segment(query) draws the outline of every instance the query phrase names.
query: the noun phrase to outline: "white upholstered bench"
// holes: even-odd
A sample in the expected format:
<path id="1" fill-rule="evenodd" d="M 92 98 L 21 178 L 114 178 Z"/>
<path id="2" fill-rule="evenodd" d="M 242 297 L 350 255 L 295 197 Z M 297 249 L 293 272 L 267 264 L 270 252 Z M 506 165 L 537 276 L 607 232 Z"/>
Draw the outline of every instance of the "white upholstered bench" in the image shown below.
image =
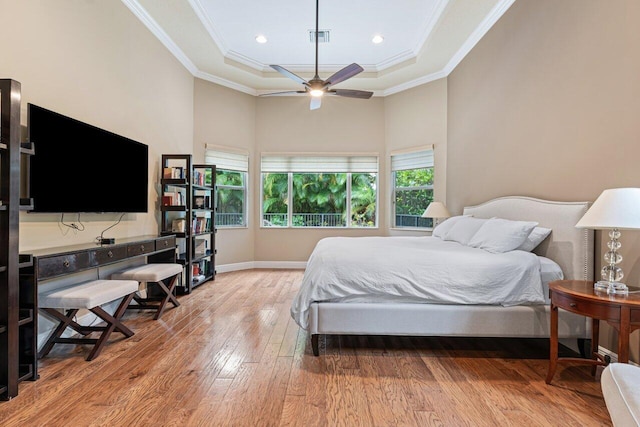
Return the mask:
<path id="1" fill-rule="evenodd" d="M 47 355 L 56 343 L 73 344 L 90 344 L 94 345 L 86 359 L 88 361 L 92 360 L 98 356 L 113 331 L 121 332 L 127 337 L 134 336 L 134 332 L 124 325 L 120 320 L 138 288 L 138 282 L 130 280 L 94 280 L 64 287 L 39 294 L 39 309 L 47 313 L 59 321 L 58 325 L 51 334 L 38 355 L 41 358 Z M 103 326 L 87 326 L 81 325 L 74 321 L 74 317 L 80 309 L 88 309 L 107 323 Z M 120 299 L 122 300 L 112 316 L 103 309 L 101 305 Z M 67 326 L 71 328 L 84 337 L 66 338 L 61 337 Z M 102 332 L 98 338 L 87 338 L 93 332 Z M 66 309 L 66 314 L 61 313 L 58 309 Z"/>
<path id="2" fill-rule="evenodd" d="M 155 310 L 154 320 L 159 319 L 166 307 L 167 302 L 171 301 L 175 308 L 180 305 L 174 293 L 177 282 L 183 271 L 182 265 L 175 263 L 151 263 L 126 269 L 112 274 L 110 279 L 119 280 L 134 280 L 140 283 L 147 283 L 147 292 L 146 297 L 142 297 L 136 293 L 133 298 L 136 304 L 129 305 L 129 309 L 148 309 Z M 156 285 L 161 292 L 162 296 L 149 295 L 150 285 Z"/>

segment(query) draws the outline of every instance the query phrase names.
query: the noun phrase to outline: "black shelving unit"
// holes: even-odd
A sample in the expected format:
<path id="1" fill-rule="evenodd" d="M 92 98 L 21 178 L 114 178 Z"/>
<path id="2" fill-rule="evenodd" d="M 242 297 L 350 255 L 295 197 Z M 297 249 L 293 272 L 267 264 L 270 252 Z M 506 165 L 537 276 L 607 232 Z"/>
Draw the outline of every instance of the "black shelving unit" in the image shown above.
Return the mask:
<path id="1" fill-rule="evenodd" d="M 29 156 L 34 154 L 34 148 L 30 143 L 20 144 L 20 131 L 21 84 L 13 79 L 0 79 L 0 399 L 8 400 L 18 395 L 18 383 L 24 380 L 35 380 L 37 376 L 36 345 L 37 325 L 37 295 L 34 283 L 22 281 L 20 276 L 21 268 L 29 268 L 29 260 L 21 257 L 19 253 L 19 214 L 21 209 L 29 208 L 30 198 L 20 198 L 20 174 L 21 156 Z"/>
<path id="2" fill-rule="evenodd" d="M 161 183 L 162 193 L 160 201 L 161 223 L 161 235 L 176 235 L 178 249 L 177 260 L 184 265 L 183 280 L 176 290 L 181 294 L 187 294 L 200 285 L 215 278 L 215 234 L 214 193 L 216 169 L 214 165 L 194 164 L 190 154 L 163 154 L 162 159 Z"/>

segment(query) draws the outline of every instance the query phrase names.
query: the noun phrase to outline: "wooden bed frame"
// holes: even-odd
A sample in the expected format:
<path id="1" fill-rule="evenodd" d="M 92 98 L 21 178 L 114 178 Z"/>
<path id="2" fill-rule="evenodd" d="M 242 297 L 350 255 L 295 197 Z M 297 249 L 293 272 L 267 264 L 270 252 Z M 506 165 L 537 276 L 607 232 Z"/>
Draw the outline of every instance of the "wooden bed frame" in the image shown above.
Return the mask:
<path id="1" fill-rule="evenodd" d="M 516 306 L 425 304 L 419 303 L 350 303 L 316 302 L 311 305 L 309 317 L 309 330 L 314 355 L 319 356 L 319 335 L 390 335 L 423 336 L 509 337 L 532 338 L 549 337 L 549 304 Z M 480 218 L 497 217 L 514 220 L 537 221 L 540 226 L 551 228 L 553 233 L 533 252 L 551 259 L 560 265 L 566 279 L 593 280 L 593 270 L 594 234 L 592 230 L 578 229 L 574 226 L 589 208 L 589 202 L 558 202 L 518 196 L 496 198 L 478 206 L 464 207 L 464 213 Z M 559 338 L 590 339 L 591 327 L 587 318 L 563 311 L 559 318 Z"/>

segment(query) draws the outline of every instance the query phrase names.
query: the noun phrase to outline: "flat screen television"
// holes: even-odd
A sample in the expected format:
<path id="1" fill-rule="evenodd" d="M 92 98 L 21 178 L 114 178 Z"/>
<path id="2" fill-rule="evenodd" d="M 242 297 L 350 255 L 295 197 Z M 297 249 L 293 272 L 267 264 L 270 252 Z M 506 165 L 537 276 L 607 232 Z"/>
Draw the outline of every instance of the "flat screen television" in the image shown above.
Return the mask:
<path id="1" fill-rule="evenodd" d="M 46 213 L 140 213 L 148 211 L 148 146 L 142 143 L 32 104 L 28 104 L 27 119 L 28 137 L 36 152 L 32 157 L 29 176 L 30 196 L 33 200 L 33 212 Z"/>

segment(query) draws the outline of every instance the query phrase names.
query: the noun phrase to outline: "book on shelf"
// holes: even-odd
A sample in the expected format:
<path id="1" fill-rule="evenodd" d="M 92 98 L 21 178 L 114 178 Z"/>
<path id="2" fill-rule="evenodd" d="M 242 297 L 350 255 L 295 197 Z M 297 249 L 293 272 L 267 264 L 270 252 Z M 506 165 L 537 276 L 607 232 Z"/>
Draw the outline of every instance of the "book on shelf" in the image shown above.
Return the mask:
<path id="1" fill-rule="evenodd" d="M 192 231 L 195 233 L 201 233 L 208 232 L 210 229 L 211 222 L 211 218 L 205 217 L 197 217 L 193 220 L 192 227 Z"/>
<path id="2" fill-rule="evenodd" d="M 172 192 L 164 192 L 162 202 L 164 206 L 183 206 L 185 203 L 185 198 L 182 193 L 178 191 Z"/>
<path id="3" fill-rule="evenodd" d="M 195 239 L 194 248 L 194 254 L 201 255 L 203 255 L 207 253 L 208 245 L 208 239 L 204 239 L 199 238 Z"/>
<path id="4" fill-rule="evenodd" d="M 195 185 L 204 186 L 205 184 L 205 175 L 202 171 L 198 170 L 194 170 L 193 172 L 193 176 L 192 183 Z"/>
<path id="5" fill-rule="evenodd" d="M 163 169 L 163 178 L 166 179 L 184 179 L 184 168 L 182 167 L 166 167 L 164 168 Z"/>
<path id="6" fill-rule="evenodd" d="M 203 259 L 199 261 L 199 270 L 200 274 L 206 275 L 210 274 L 211 268 L 210 270 L 211 261 L 208 259 Z"/>

